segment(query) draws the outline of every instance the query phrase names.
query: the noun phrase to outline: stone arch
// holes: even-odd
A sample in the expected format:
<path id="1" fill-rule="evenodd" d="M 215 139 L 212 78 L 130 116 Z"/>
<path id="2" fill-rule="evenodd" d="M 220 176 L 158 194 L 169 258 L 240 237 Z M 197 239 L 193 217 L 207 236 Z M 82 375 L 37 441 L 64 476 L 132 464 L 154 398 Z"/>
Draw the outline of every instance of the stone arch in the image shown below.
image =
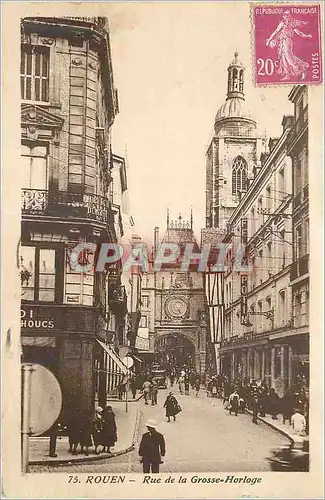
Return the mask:
<path id="1" fill-rule="evenodd" d="M 179 367 L 185 364 L 194 368 L 196 368 L 197 364 L 198 348 L 196 334 L 188 332 L 181 332 L 171 330 L 159 333 L 156 337 L 154 349 L 157 362 L 162 365 L 174 365 Z"/>

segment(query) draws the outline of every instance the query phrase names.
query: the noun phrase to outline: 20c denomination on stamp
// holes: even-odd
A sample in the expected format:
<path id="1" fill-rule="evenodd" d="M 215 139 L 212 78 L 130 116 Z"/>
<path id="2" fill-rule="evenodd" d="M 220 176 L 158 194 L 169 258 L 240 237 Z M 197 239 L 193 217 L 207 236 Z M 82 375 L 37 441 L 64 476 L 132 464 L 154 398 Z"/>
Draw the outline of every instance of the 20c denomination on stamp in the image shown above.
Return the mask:
<path id="1" fill-rule="evenodd" d="M 260 85 L 297 84 L 322 84 L 321 24 L 320 17 L 320 5 L 306 4 L 276 4 L 268 5 L 255 3 L 252 7 L 252 14 L 254 45 L 254 62 L 253 67 L 255 84 Z"/>

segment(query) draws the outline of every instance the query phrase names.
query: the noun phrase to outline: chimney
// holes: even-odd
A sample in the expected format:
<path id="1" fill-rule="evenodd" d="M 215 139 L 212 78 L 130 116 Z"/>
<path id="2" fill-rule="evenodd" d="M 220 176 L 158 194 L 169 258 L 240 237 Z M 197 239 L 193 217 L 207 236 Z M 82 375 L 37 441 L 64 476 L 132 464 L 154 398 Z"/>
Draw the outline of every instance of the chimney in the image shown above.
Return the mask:
<path id="1" fill-rule="evenodd" d="M 285 130 L 292 127 L 294 123 L 294 116 L 290 115 L 284 115 L 281 123 L 283 130 L 283 134 L 285 131 Z"/>

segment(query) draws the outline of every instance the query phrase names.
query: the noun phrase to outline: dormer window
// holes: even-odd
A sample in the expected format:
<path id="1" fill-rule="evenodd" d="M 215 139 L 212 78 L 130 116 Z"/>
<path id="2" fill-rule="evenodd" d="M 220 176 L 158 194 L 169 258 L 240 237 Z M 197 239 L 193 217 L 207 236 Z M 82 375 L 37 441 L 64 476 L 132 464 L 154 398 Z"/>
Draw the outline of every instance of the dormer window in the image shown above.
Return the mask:
<path id="1" fill-rule="evenodd" d="M 38 47 L 27 45 L 22 45 L 21 50 L 21 65 L 20 69 L 21 83 L 21 97 L 23 100 L 48 102 L 49 98 L 49 47 Z"/>

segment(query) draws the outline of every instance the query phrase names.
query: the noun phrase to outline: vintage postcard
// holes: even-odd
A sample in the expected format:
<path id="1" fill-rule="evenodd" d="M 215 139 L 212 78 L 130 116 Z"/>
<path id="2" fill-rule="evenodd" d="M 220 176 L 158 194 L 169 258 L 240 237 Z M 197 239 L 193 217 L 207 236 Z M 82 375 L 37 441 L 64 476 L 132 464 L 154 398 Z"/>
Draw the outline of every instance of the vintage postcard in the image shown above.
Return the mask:
<path id="1" fill-rule="evenodd" d="M 5 498 L 321 498 L 323 494 L 323 237 L 323 2 L 291 2 L 45 2 L 3 2 L 2 65 L 2 454 L 3 460 L 2 493 Z"/>

